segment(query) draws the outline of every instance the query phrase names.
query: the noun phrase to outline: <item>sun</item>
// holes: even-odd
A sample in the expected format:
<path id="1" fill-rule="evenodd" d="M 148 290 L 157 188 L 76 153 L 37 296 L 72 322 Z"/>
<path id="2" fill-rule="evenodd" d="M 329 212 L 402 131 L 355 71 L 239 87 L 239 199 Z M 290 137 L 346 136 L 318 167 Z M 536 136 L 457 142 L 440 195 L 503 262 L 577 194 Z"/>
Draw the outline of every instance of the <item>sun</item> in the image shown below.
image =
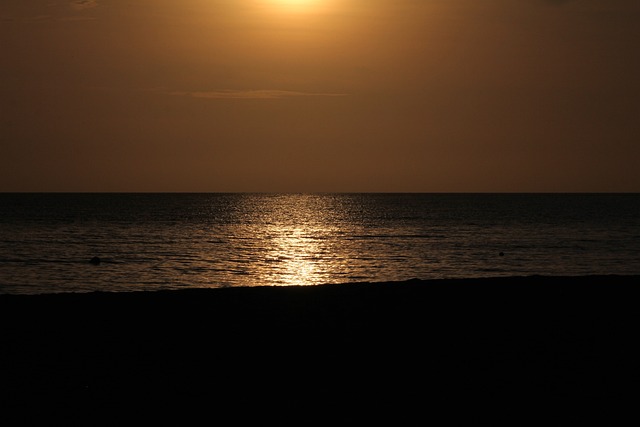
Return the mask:
<path id="1" fill-rule="evenodd" d="M 272 3 L 277 3 L 281 4 L 285 6 L 297 7 L 308 6 L 314 3 L 317 3 L 317 0 L 271 0 L 274 2 Z"/>
<path id="2" fill-rule="evenodd" d="M 285 11 L 307 11 L 318 8 L 323 2 L 323 0 L 259 0 L 262 4 Z"/>

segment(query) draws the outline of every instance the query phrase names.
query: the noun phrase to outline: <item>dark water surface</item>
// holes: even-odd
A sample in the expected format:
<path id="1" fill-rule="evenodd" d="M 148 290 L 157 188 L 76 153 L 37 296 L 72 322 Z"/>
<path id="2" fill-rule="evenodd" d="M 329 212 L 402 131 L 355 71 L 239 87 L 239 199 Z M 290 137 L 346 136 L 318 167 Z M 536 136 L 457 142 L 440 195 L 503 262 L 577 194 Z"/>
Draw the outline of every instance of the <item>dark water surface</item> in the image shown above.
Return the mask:
<path id="1" fill-rule="evenodd" d="M 154 194 L 29 194 L 0 194 L 0 293 L 31 293 L 150 290 L 201 287 L 316 284 L 420 279 L 528 275 L 640 274 L 640 194 Z M 101 257 L 99 266 L 88 263 L 93 256 Z"/>

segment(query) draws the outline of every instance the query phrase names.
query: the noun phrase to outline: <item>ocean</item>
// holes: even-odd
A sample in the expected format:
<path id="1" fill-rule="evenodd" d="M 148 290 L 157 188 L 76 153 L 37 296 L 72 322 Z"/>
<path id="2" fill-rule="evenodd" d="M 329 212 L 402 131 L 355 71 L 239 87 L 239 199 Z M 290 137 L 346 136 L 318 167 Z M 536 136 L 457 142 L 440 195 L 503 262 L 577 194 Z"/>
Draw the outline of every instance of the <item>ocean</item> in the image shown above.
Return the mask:
<path id="1" fill-rule="evenodd" d="M 0 294 L 29 294 L 102 291 L 117 292 L 126 291 L 273 285 L 279 286 L 423 279 L 540 275 L 640 274 L 640 194 L 336 194 L 120 193 L 0 193 Z M 94 257 L 101 259 L 99 265 L 88 262 Z"/>

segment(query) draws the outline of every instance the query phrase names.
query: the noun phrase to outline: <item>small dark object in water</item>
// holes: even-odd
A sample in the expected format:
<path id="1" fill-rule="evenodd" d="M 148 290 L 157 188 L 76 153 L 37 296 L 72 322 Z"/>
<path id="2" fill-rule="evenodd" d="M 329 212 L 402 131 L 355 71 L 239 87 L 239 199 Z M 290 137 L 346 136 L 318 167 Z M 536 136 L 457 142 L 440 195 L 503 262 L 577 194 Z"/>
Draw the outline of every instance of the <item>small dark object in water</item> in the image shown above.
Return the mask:
<path id="1" fill-rule="evenodd" d="M 500 257 L 501 255 L 501 257 L 505 255 L 504 252 L 500 252 L 499 255 Z"/>
<path id="2" fill-rule="evenodd" d="M 101 262 L 100 258 L 96 256 L 94 256 L 89 262 L 94 265 L 99 265 Z"/>

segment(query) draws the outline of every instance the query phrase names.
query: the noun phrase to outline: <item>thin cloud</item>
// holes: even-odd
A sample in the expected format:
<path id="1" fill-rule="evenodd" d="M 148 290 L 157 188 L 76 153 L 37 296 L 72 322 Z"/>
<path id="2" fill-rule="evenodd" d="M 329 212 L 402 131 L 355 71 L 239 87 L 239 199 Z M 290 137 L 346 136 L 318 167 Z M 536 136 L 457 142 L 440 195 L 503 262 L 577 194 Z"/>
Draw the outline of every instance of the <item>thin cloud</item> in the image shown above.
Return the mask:
<path id="1" fill-rule="evenodd" d="M 0 22 L 14 22 L 31 23 L 44 22 L 67 21 L 80 21 L 95 20 L 96 18 L 90 15 L 89 10 L 96 8 L 100 5 L 97 0 L 67 0 L 62 2 L 56 1 L 52 1 L 45 5 L 39 4 L 31 5 L 22 10 L 18 15 L 4 15 L 0 16 Z"/>
<path id="2" fill-rule="evenodd" d="M 345 96 L 345 94 L 335 93 L 325 93 L 305 92 L 268 89 L 270 90 L 227 90 L 205 91 L 194 91 L 190 92 L 184 91 L 179 91 L 169 92 L 170 95 L 185 96 L 196 98 L 215 99 L 281 99 L 299 97 L 334 97 Z"/>
<path id="3" fill-rule="evenodd" d="M 75 1 L 71 1 L 71 7 L 75 10 L 83 10 L 97 7 L 98 5 L 98 1 L 96 0 L 73 0 Z"/>
<path id="4" fill-rule="evenodd" d="M 68 17 L 63 17 L 59 19 L 61 21 L 70 22 L 89 21 L 93 21 L 98 19 L 94 17 L 82 16 L 66 16 Z"/>
<path id="5" fill-rule="evenodd" d="M 543 0 L 545 3 L 557 6 L 560 6 L 565 4 L 577 2 L 579 0 Z"/>

